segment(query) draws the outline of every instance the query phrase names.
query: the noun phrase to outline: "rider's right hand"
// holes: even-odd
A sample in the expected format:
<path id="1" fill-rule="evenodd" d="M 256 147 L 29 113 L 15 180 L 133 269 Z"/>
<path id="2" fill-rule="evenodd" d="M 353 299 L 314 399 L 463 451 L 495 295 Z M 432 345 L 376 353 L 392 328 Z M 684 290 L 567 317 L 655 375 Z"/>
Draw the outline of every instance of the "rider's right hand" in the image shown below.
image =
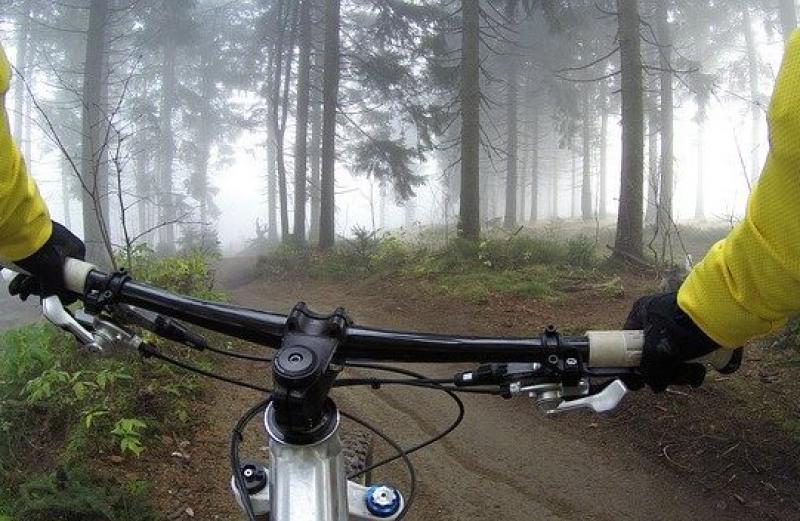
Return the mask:
<path id="1" fill-rule="evenodd" d="M 39 250 L 23 259 L 14 263 L 31 275 L 21 274 L 14 278 L 9 285 L 9 294 L 17 295 L 24 301 L 31 295 L 47 296 L 57 295 L 65 305 L 74 302 L 77 298 L 65 289 L 64 274 L 64 266 L 67 258 L 84 259 L 86 252 L 84 243 L 70 231 L 59 223 L 53 222 L 51 236 Z"/>
<path id="2" fill-rule="evenodd" d="M 640 378 L 627 384 L 637 387 L 647 384 L 655 392 L 662 392 L 670 385 L 685 385 L 700 386 L 705 376 L 704 364 L 688 362 L 717 350 L 721 347 L 706 335 L 679 306 L 677 302 L 677 292 L 645 296 L 636 301 L 623 328 L 633 330 L 640 329 L 644 331 L 645 341 L 640 370 Z"/>

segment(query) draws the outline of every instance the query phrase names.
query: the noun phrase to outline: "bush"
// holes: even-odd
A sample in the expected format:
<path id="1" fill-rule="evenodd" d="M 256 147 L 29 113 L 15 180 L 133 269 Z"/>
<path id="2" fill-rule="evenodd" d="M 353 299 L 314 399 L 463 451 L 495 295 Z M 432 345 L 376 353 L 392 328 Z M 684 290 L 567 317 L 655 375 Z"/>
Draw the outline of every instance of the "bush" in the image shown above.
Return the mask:
<path id="1" fill-rule="evenodd" d="M 540 264 L 556 264 L 560 258 L 565 257 L 563 245 L 548 239 L 540 239 L 532 237 L 516 237 L 508 239 L 487 239 L 480 244 L 479 257 L 482 264 L 490 268 L 503 270 L 510 269 L 518 269 L 524 266 Z"/>
<path id="2" fill-rule="evenodd" d="M 44 370 L 54 365 L 55 356 L 51 347 L 52 343 L 57 341 L 58 336 L 53 328 L 43 323 L 38 323 L 32 325 L 8 331 L 0 335 L 0 396 L 10 396 L 19 393 L 21 389 L 20 384 L 35 375 L 41 374 Z"/>
<path id="3" fill-rule="evenodd" d="M 216 257 L 197 250 L 166 257 L 160 257 L 147 247 L 143 246 L 136 249 L 130 259 L 131 264 L 128 268 L 132 275 L 139 281 L 163 288 L 169 291 L 181 294 L 209 300 L 221 300 L 223 296 L 220 292 L 214 290 L 215 272 L 209 264 Z"/>
<path id="4" fill-rule="evenodd" d="M 582 235 L 577 237 L 569 239 L 567 243 L 566 263 L 572 266 L 584 268 L 588 268 L 596 265 L 598 261 L 595 244 L 587 237 Z"/>
<path id="5" fill-rule="evenodd" d="M 187 401 L 196 393 L 197 377 L 161 364 L 140 364 L 136 353 L 119 354 L 115 357 L 97 357 L 77 348 L 73 337 L 41 322 L 0 334 L 0 495 L 0 518 L 27 519 L 153 519 L 139 490 L 130 492 L 114 478 L 98 479 L 88 471 L 72 469 L 77 462 L 101 461 L 100 454 L 115 453 L 135 457 L 148 448 L 152 439 L 162 433 L 186 431 L 188 425 Z M 203 298 L 219 299 L 220 295 L 213 290 L 214 274 L 207 255 L 196 252 L 160 259 L 149 250 L 141 248 L 131 257 L 133 272 L 137 279 L 172 291 Z M 40 475 L 23 483 L 25 477 L 58 465 L 66 469 L 54 474 Z M 30 446 L 47 448 L 31 453 Z"/>
<path id="6" fill-rule="evenodd" d="M 16 405 L 0 409 L 0 426 L 7 424 L 14 425 L 13 429 L 0 429 L 0 461 L 13 461 L 6 458 L 17 448 L 22 449 L 27 435 L 45 436 L 54 448 L 63 447 L 58 457 L 64 461 L 85 457 L 101 450 L 114 450 L 112 435 L 122 422 L 133 425 L 144 423 L 163 429 L 179 429 L 183 426 L 172 417 L 183 399 L 196 387 L 194 378 L 161 365 L 137 364 L 134 354 L 122 359 L 99 358 L 80 351 L 71 336 L 41 325 L 24 327 L 0 336 L 0 401 Z M 120 452 L 142 441 L 139 429 L 132 430 Z M 46 432 L 39 432 L 43 424 L 49 427 Z"/>
<path id="7" fill-rule="evenodd" d="M 158 518 L 149 507 L 146 498 L 147 487 L 138 482 L 126 487 L 112 481 L 95 476 L 83 468 L 65 467 L 49 474 L 34 476 L 20 487 L 19 497 L 15 506 L 16 516 L 27 521 L 42 521 L 56 519 L 67 521 L 154 521 Z"/>
<path id="8" fill-rule="evenodd" d="M 84 495 L 95 486 L 81 478 L 77 487 L 54 487 L 51 475 L 24 485 L 20 480 L 36 471 L 58 464 L 69 466 L 77 462 L 98 461 L 101 454 L 137 455 L 148 448 L 152 439 L 162 433 L 185 431 L 188 426 L 184 403 L 196 387 L 196 378 L 162 365 L 136 363 L 135 354 L 119 359 L 99 358 L 78 349 L 72 337 L 46 325 L 35 324 L 0 335 L 0 430 L 0 497 L 0 513 L 8 512 L 16 519 L 146 519 L 135 514 L 125 516 L 113 505 L 141 503 L 120 492 L 110 496 Z M 26 494 L 26 502 L 16 504 L 8 498 Z M 30 446 L 42 447 L 31 454 Z M 101 488 L 114 489 L 111 485 L 104 484 Z"/>
<path id="9" fill-rule="evenodd" d="M 582 269 L 594 267 L 598 262 L 595 243 L 584 236 L 574 237 L 566 241 L 560 240 L 555 232 L 538 235 L 509 235 L 500 231 L 480 242 L 454 239 L 442 247 L 434 247 L 428 242 L 412 241 L 394 234 L 379 234 L 356 228 L 354 238 L 341 241 L 329 252 L 320 252 L 309 247 L 292 244 L 281 245 L 259 260 L 258 267 L 261 274 L 267 276 L 299 275 L 347 277 L 395 273 L 408 276 L 438 278 L 440 284 L 435 287 L 451 294 L 476 301 L 484 300 L 491 292 L 497 292 L 538 297 L 552 294 L 553 271 L 542 267 L 564 266 Z"/>
<path id="10" fill-rule="evenodd" d="M 284 243 L 277 246 L 266 255 L 259 257 L 256 266 L 256 272 L 264 276 L 281 276 L 294 273 L 302 272 L 309 268 L 311 261 L 312 249 L 293 243 Z"/>

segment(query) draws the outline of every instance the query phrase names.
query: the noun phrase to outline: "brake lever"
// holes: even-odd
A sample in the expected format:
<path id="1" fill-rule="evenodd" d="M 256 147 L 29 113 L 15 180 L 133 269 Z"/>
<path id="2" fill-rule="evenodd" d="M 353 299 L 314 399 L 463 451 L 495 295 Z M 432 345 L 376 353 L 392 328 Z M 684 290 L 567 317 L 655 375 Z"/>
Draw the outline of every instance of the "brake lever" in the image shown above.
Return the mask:
<path id="1" fill-rule="evenodd" d="M 563 401 L 554 409 L 547 410 L 547 414 L 555 414 L 582 409 L 588 409 L 598 413 L 607 412 L 616 408 L 628 392 L 628 387 L 620 380 L 618 379 L 613 381 L 601 391 L 595 394 L 572 400 Z"/>
<path id="2" fill-rule="evenodd" d="M 70 333 L 77 339 L 79 343 L 93 351 L 103 354 L 104 350 L 96 341 L 95 337 L 80 324 L 75 319 L 64 307 L 57 295 L 52 295 L 42 299 L 42 304 L 43 316 L 54 325 Z"/>

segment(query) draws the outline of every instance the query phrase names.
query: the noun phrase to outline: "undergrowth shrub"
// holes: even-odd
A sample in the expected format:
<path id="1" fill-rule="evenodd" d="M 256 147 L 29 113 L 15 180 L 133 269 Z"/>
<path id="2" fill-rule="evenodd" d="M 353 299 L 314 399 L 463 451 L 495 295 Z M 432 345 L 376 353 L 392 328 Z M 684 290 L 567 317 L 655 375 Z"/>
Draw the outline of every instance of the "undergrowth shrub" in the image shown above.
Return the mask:
<path id="1" fill-rule="evenodd" d="M 55 519 L 69 521 L 154 521 L 158 518 L 148 505 L 147 498 L 148 486 L 139 481 L 135 481 L 122 485 L 112 480 L 102 478 L 82 467 L 73 467 L 65 466 L 52 473 L 33 476 L 19 487 L 19 496 L 14 506 L 16 519 L 31 521 L 47 521 Z"/>
<path id="2" fill-rule="evenodd" d="M 136 280 L 162 288 L 172 292 L 209 300 L 222 300 L 224 294 L 214 289 L 215 277 L 215 272 L 210 263 L 218 258 L 198 250 L 192 250 L 179 254 L 165 257 L 157 256 L 148 246 L 142 246 L 135 249 L 130 258 L 130 265 L 128 269 Z M 129 261 L 127 257 L 120 256 L 120 264 Z"/>
<path id="3" fill-rule="evenodd" d="M 434 290 L 472 301 L 483 302 L 492 292 L 533 297 L 554 296 L 555 269 L 589 269 L 599 265 L 595 242 L 582 235 L 563 240 L 556 231 L 548 231 L 535 235 L 496 233 L 479 242 L 455 239 L 437 247 L 429 241 L 399 234 L 369 232 L 362 229 L 355 229 L 353 238 L 341 240 L 329 251 L 323 252 L 314 248 L 291 243 L 281 245 L 259 259 L 256 270 L 263 276 L 359 277 L 374 275 L 397 275 L 424 278 Z"/>
<path id="4" fill-rule="evenodd" d="M 126 492 L 122 479 L 99 478 L 92 472 L 110 455 L 134 459 L 153 445 L 152 441 L 167 433 L 180 435 L 190 428 L 190 405 L 199 383 L 195 376 L 159 363 L 140 363 L 138 353 L 115 353 L 111 356 L 100 358 L 77 347 L 73 337 L 43 323 L 38 323 L 0 334 L 0 508 L 0 521 L 5 515 L 14 520 L 43 519 L 151 519 L 145 506 L 135 510 L 130 506 L 142 502 L 139 495 Z M 145 249 L 136 253 L 133 272 L 137 279 L 172 291 L 199 297 L 217 299 L 222 296 L 213 290 L 213 274 L 208 257 L 194 253 L 159 259 Z M 68 469 L 90 461 L 83 470 L 30 477 L 43 469 L 61 467 Z M 176 357 L 187 356 L 188 349 L 171 352 Z M 210 370 L 209 363 L 191 361 L 196 365 Z"/>
<path id="5" fill-rule="evenodd" d="M 479 243 L 456 238 L 440 248 L 429 243 L 404 239 L 394 234 L 380 234 L 356 228 L 353 238 L 340 241 L 329 251 L 323 252 L 310 247 L 290 243 L 281 245 L 259 259 L 257 269 L 264 276 L 279 276 L 300 274 L 314 276 L 347 276 L 394 272 L 421 276 L 429 274 L 517 270 L 531 266 L 546 265 L 592 268 L 598 262 L 595 243 L 582 235 L 563 241 L 552 234 L 536 235 L 518 235 L 507 237 L 489 237 Z"/>

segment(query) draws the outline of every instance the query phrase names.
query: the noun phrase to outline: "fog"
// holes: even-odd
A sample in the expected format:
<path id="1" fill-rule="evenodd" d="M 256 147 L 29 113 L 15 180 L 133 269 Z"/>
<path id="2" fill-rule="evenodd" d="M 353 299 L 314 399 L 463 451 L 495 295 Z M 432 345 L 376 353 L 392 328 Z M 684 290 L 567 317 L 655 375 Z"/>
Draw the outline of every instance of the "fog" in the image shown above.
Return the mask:
<path id="1" fill-rule="evenodd" d="M 729 226 L 743 214 L 749 190 L 767 153 L 766 107 L 781 60 L 787 23 L 773 2 L 723 1 L 639 1 L 644 114 L 625 122 L 620 107 L 621 77 L 617 14 L 626 2 L 477 1 L 480 29 L 478 84 L 473 92 L 464 88 L 468 60 L 463 49 L 468 13 L 454 2 L 420 0 L 394 3 L 341 1 L 338 31 L 331 30 L 332 5 L 322 1 L 118 0 L 74 0 L 70 2 L 0 1 L 1 42 L 16 71 L 5 104 L 15 138 L 54 218 L 86 238 L 92 257 L 101 261 L 109 252 L 144 245 L 163 253 L 217 241 L 224 254 L 235 255 L 249 247 L 262 225 L 266 242 L 278 242 L 287 229 L 294 239 L 325 247 L 324 198 L 333 199 L 333 235 L 346 238 L 356 228 L 386 231 L 444 225 L 454 237 L 465 212 L 479 212 L 480 229 L 546 226 L 550 220 L 574 220 L 612 227 L 619 207 L 623 125 L 638 125 L 644 161 L 631 167 L 644 179 L 644 209 L 649 205 L 650 135 L 656 136 L 658 175 L 664 170 L 665 95 L 672 97 L 674 193 L 668 219 L 695 226 Z M 464 141 L 466 102 L 479 93 L 480 147 Z M 463 207 L 464 181 L 476 164 L 480 207 Z M 323 91 L 333 81 L 330 63 L 338 63 L 337 91 Z M 703 216 L 698 215 L 698 175 L 702 168 Z M 532 179 L 536 179 L 536 216 L 531 216 Z M 295 214 L 304 207 L 303 232 L 298 234 Z M 332 153 L 325 149 L 326 134 L 336 131 Z M 508 196 L 508 172 L 516 170 L 513 195 Z M 333 192 L 324 196 L 326 175 L 333 179 Z M 509 197 L 516 198 L 516 215 L 508 215 Z M 604 205 L 601 201 L 600 176 L 606 175 Z M 337 120 L 333 131 L 324 116 L 330 111 Z M 305 132 L 297 132 L 302 104 L 304 122 Z M 557 201 L 552 188 L 554 171 L 558 176 Z M 699 153 L 699 113 L 704 112 Z M 297 167 L 299 150 L 305 150 L 305 160 Z M 665 94 L 665 72 L 672 92 Z"/>

